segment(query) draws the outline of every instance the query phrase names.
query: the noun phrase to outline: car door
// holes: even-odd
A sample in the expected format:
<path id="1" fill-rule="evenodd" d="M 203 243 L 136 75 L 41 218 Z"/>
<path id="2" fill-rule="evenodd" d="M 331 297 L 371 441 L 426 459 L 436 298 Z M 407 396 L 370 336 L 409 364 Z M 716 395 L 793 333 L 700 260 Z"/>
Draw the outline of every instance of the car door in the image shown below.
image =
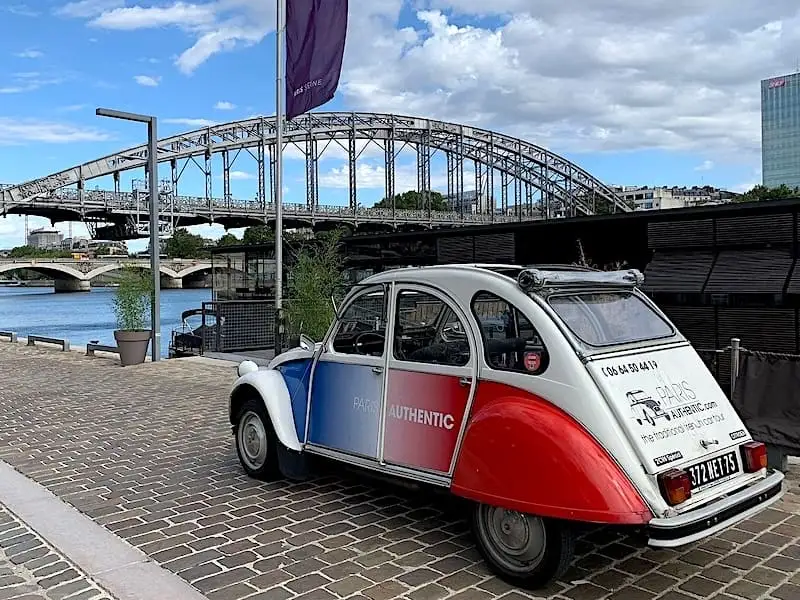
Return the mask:
<path id="1" fill-rule="evenodd" d="M 383 399 L 388 293 L 383 285 L 369 287 L 359 291 L 346 306 L 323 350 L 317 358 L 312 373 L 307 441 L 311 445 L 377 460 L 381 410 Z"/>
<path id="2" fill-rule="evenodd" d="M 475 343 L 465 314 L 443 293 L 423 286 L 403 285 L 395 288 L 392 333 L 393 342 L 389 348 L 387 390 L 381 458 L 387 464 L 413 468 L 440 474 L 450 474 L 453 457 L 475 386 Z"/>

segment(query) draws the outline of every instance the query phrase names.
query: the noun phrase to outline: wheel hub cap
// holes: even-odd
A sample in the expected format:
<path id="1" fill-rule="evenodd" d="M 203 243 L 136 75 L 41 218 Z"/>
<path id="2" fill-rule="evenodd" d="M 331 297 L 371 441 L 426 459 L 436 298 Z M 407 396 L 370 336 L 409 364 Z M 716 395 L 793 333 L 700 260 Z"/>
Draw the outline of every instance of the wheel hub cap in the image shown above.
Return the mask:
<path id="1" fill-rule="evenodd" d="M 491 552 L 500 563 L 509 571 L 523 573 L 534 567 L 542 560 L 546 543 L 544 524 L 540 518 L 518 512 L 496 507 L 487 507 L 483 510 L 482 523 Z"/>
<path id="2" fill-rule="evenodd" d="M 266 432 L 263 424 L 259 416 L 252 412 L 249 412 L 241 418 L 238 435 L 242 458 L 248 467 L 255 470 L 260 468 L 265 464 L 267 452 L 267 445 Z"/>

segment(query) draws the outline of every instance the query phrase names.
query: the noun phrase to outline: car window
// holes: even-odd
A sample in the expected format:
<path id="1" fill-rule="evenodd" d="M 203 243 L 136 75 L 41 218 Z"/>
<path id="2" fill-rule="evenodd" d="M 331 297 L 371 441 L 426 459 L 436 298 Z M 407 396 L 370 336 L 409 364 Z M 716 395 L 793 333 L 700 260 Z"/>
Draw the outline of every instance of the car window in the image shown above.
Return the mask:
<path id="1" fill-rule="evenodd" d="M 535 375 L 543 373 L 549 364 L 549 356 L 540 335 L 528 317 L 512 304 L 490 292 L 479 292 L 473 299 L 472 310 L 481 328 L 484 350 L 487 363 L 492 369 L 518 372 Z"/>
<path id="2" fill-rule="evenodd" d="M 411 362 L 457 366 L 466 366 L 470 359 L 470 348 L 464 324 L 453 309 L 442 300 L 428 293 L 417 291 L 405 290 L 398 293 L 397 301 L 395 333 L 393 354 L 396 359 Z"/>
<path id="3" fill-rule="evenodd" d="M 333 348 L 335 352 L 346 354 L 356 354 L 379 357 L 383 355 L 385 342 L 386 324 L 386 293 L 382 290 L 370 290 L 363 293 L 358 297 L 347 307 L 339 321 L 333 341 Z"/>
<path id="4" fill-rule="evenodd" d="M 670 337 L 674 334 L 673 328 L 646 303 L 632 292 L 587 292 L 551 296 L 548 300 L 549 304 L 574 335 L 587 344 L 594 346 L 607 346 L 659 339 Z"/>

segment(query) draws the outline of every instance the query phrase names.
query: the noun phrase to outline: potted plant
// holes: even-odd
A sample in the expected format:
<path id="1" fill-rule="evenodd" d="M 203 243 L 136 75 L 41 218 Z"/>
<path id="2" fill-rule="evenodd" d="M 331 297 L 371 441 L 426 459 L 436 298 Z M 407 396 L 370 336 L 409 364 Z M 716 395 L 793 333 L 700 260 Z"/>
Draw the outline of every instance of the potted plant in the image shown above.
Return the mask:
<path id="1" fill-rule="evenodd" d="M 119 282 L 113 301 L 113 305 L 118 327 L 114 332 L 122 366 L 134 365 L 143 363 L 146 357 L 151 335 L 151 331 L 148 326 L 148 318 L 150 313 L 152 297 L 152 286 L 148 277 L 139 270 L 131 267 L 123 267 Z"/>

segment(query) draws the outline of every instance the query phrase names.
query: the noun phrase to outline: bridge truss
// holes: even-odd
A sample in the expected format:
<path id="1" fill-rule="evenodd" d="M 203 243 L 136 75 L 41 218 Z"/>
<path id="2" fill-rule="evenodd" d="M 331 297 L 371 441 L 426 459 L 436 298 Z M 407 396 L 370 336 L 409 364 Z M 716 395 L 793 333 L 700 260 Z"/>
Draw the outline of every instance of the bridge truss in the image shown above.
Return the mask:
<path id="1" fill-rule="evenodd" d="M 626 212 L 632 210 L 613 190 L 570 161 L 543 148 L 517 138 L 469 126 L 416 117 L 371 113 L 318 112 L 306 114 L 285 124 L 285 149 L 296 148 L 305 156 L 306 203 L 283 205 L 286 226 L 325 227 L 344 223 L 360 229 L 426 228 L 590 215 L 599 212 Z M 170 175 L 161 185 L 160 204 L 166 227 L 218 222 L 229 228 L 271 222 L 275 212 L 275 117 L 261 117 L 205 127 L 158 141 L 158 164 L 168 164 Z M 129 239 L 148 235 L 142 225 L 149 210 L 149 195 L 145 186 L 128 192 L 120 189 L 120 173 L 134 169 L 147 169 L 147 145 L 142 145 L 18 185 L 0 187 L 0 214 L 24 214 L 44 216 L 54 221 L 81 220 L 89 224 L 94 236 L 109 239 Z M 359 203 L 357 161 L 371 145 L 380 149 L 384 159 L 384 197 L 394 199 L 397 190 L 396 170 L 399 153 L 409 147 L 416 152 L 417 188 L 423 201 L 415 209 L 381 208 L 363 208 Z M 320 157 L 333 144 L 345 151 L 349 177 L 349 206 L 334 206 L 321 203 L 319 165 Z M 235 199 L 231 189 L 231 169 L 242 151 L 256 161 L 258 190 L 255 199 Z M 426 196 L 432 189 L 432 165 L 435 156 L 443 154 L 446 165 L 446 196 L 451 199 L 453 211 L 434 211 Z M 205 176 L 204 196 L 181 196 L 178 192 L 181 175 L 190 163 L 197 165 Z M 213 195 L 212 155 L 222 154 L 222 198 Z M 87 180 L 112 175 L 114 190 L 91 190 L 86 187 Z M 465 165 L 474 172 L 474 185 L 466 185 Z M 478 201 L 475 211 L 468 199 L 469 187 Z"/>

